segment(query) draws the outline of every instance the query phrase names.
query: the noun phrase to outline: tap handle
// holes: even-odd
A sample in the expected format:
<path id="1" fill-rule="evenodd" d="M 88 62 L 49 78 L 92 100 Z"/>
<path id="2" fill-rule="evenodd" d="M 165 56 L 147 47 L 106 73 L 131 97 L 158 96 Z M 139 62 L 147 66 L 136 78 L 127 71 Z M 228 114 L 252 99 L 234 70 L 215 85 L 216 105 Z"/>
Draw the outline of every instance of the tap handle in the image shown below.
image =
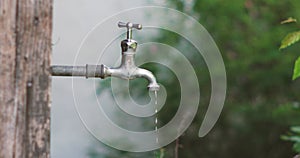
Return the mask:
<path id="1" fill-rule="evenodd" d="M 140 30 L 142 29 L 142 25 L 140 24 L 134 24 L 130 22 L 126 23 L 122 22 L 119 22 L 118 25 L 118 27 L 122 28 L 123 27 L 127 27 L 125 28 L 130 29 L 134 28 Z"/>
<path id="2" fill-rule="evenodd" d="M 119 22 L 118 25 L 119 28 L 126 27 L 127 29 L 127 39 L 131 40 L 132 38 L 132 28 L 134 28 L 138 30 L 141 30 L 142 29 L 142 25 L 140 24 L 134 24 L 130 22 L 126 23 L 122 22 Z"/>

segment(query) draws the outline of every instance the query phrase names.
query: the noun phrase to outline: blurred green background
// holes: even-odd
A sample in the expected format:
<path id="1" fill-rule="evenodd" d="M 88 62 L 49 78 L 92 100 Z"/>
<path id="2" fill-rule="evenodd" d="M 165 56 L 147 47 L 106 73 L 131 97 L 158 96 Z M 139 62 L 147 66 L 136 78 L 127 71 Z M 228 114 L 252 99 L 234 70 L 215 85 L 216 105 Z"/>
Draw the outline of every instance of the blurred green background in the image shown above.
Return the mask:
<path id="1" fill-rule="evenodd" d="M 287 134 L 291 126 L 300 125 L 300 79 L 292 81 L 293 65 L 300 52 L 300 45 L 296 44 L 283 51 L 279 51 L 280 42 L 287 33 L 298 30 L 300 25 L 294 24 L 281 25 L 280 22 L 290 17 L 300 20 L 300 0 L 287 0 L 283 1 L 273 0 L 233 0 L 229 1 L 221 0 L 196 0 L 180 1 L 168 0 L 169 6 L 193 17 L 204 26 L 214 39 L 222 54 L 227 72 L 227 95 L 224 108 L 218 122 L 210 133 L 203 138 L 198 138 L 197 134 L 205 113 L 210 97 L 210 81 L 209 74 L 204 61 L 195 48 L 187 41 L 175 33 L 162 31 L 156 41 L 164 43 L 176 48 L 182 52 L 189 52 L 184 54 L 191 62 L 199 79 L 199 84 L 201 88 L 201 102 L 197 115 L 192 124 L 185 133 L 176 141 L 160 150 L 152 152 L 136 153 L 123 152 L 107 147 L 105 151 L 97 149 L 104 145 L 93 144 L 88 152 L 89 157 L 113 158 L 118 157 L 158 157 L 163 153 L 165 158 L 172 158 L 177 156 L 181 158 L 215 158 L 219 157 L 226 158 L 291 158 L 297 154 L 293 149 L 293 143 L 280 139 L 282 135 Z M 168 94 L 166 105 L 158 115 L 161 127 L 172 118 L 178 107 L 180 96 L 180 87 L 175 75 L 169 70 L 160 65 L 147 64 L 142 66 L 150 70 L 157 76 L 158 82 L 166 87 Z M 149 94 L 135 87 L 145 87 L 147 82 L 134 80 L 130 82 L 132 96 L 138 98 Z M 156 74 L 163 73 L 168 75 L 168 81 Z M 101 87 L 109 82 L 109 79 L 100 82 Z"/>

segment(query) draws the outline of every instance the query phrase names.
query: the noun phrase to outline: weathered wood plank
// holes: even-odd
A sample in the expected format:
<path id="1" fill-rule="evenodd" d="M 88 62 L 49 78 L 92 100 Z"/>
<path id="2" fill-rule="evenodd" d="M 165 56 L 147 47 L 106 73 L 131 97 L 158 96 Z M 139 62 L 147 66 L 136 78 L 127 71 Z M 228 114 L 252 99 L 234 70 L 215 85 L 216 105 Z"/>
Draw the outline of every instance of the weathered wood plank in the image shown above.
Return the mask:
<path id="1" fill-rule="evenodd" d="M 49 71 L 50 65 L 51 45 L 52 23 L 52 0 L 21 0 L 17 1 L 9 0 L 1 0 L 0 5 L 0 34 L 0 65 L 0 113 L 0 157 L 49 157 L 50 149 L 50 85 L 51 81 Z"/>
<path id="2" fill-rule="evenodd" d="M 15 82 L 14 78 L 15 74 L 15 68 L 16 46 L 15 30 L 16 16 L 16 0 L 7 0 L 1 1 L 0 8 L 0 65 L 1 63 L 0 70 L 0 130 L 0 157 L 2 158 L 9 157 L 13 157 L 14 139 L 15 127 L 17 106 L 16 108 L 15 104 L 16 100 L 15 99 Z"/>

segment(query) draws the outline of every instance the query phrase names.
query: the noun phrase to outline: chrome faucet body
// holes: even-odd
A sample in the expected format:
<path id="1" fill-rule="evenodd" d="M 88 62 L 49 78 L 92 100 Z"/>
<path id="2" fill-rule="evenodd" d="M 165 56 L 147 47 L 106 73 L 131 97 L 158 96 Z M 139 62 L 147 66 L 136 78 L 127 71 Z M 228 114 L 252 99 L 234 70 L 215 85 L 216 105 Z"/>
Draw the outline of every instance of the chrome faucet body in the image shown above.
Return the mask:
<path id="1" fill-rule="evenodd" d="M 149 71 L 145 69 L 140 68 L 135 65 L 135 60 L 134 60 L 137 47 L 137 42 L 134 40 L 132 40 L 132 29 L 135 28 L 140 30 L 143 27 L 139 24 L 134 24 L 130 23 L 124 24 L 126 23 L 119 22 L 118 26 L 121 27 L 126 27 L 127 29 L 127 39 L 126 39 L 121 42 L 122 56 L 121 63 L 119 67 L 115 68 L 111 68 L 104 65 L 102 66 L 103 68 L 103 78 L 110 76 L 125 79 L 143 78 L 147 79 L 149 83 L 148 87 L 150 91 L 157 91 L 159 90 L 159 86 L 157 83 L 156 79 L 153 74 Z"/>
<path id="2" fill-rule="evenodd" d="M 86 78 L 95 77 L 99 77 L 103 79 L 107 77 L 116 77 L 124 79 L 128 79 L 143 78 L 147 79 L 149 83 L 147 88 L 151 91 L 159 91 L 159 86 L 154 75 L 149 71 L 145 69 L 140 68 L 136 66 L 134 60 L 137 47 L 137 42 L 134 40 L 132 40 L 132 29 L 134 28 L 139 30 L 143 27 L 139 24 L 134 24 L 129 22 L 127 23 L 119 22 L 118 25 L 120 27 L 127 27 L 127 38 L 121 42 L 122 56 L 121 63 L 119 67 L 113 68 L 103 65 L 97 65 L 75 66 L 51 66 L 51 72 L 52 76 L 85 76 Z"/>

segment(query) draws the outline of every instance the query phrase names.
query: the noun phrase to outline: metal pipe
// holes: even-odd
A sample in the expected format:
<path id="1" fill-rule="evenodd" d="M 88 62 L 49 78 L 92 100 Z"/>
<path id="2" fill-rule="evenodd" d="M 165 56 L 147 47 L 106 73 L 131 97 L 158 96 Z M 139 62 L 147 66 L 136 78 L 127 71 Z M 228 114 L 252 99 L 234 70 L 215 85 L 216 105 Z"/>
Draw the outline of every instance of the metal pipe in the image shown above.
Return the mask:
<path id="1" fill-rule="evenodd" d="M 103 67 L 103 65 L 88 65 L 88 64 L 85 66 L 67 66 L 55 65 L 51 66 L 50 71 L 52 76 L 83 76 L 87 78 L 96 77 L 104 78 Z"/>

